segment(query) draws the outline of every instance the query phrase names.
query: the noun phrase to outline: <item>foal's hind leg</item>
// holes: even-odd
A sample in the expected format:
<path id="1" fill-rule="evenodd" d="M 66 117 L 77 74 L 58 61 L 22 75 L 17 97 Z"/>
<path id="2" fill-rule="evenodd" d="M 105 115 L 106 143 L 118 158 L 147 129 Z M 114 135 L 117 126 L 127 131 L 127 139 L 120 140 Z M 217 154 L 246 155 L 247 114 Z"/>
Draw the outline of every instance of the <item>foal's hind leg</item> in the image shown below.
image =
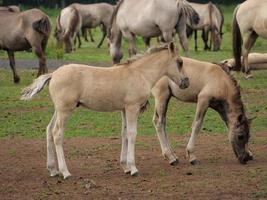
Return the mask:
<path id="1" fill-rule="evenodd" d="M 14 53 L 13 51 L 8 51 L 10 50 L 7 51 L 10 63 L 10 67 L 11 67 L 13 73 L 13 77 L 14 83 L 19 83 L 20 79 L 20 78 L 17 73 L 16 70 L 15 64 Z"/>
<path id="2" fill-rule="evenodd" d="M 63 144 L 64 130 L 66 123 L 68 116 L 69 118 L 70 112 L 71 111 L 63 111 L 59 110 L 61 111 L 57 111 L 57 114 L 55 122 L 55 126 L 53 132 L 53 137 L 56 151 L 58 163 L 59 171 L 63 176 L 65 180 L 67 178 L 71 175 L 68 170 L 65 160 L 63 148 Z"/>
<path id="3" fill-rule="evenodd" d="M 209 105 L 209 98 L 200 95 L 198 98 L 197 106 L 196 110 L 195 117 L 194 121 L 192 125 L 192 131 L 187 147 L 187 154 L 189 158 L 190 163 L 194 165 L 199 163 L 199 160 L 198 162 L 194 153 L 195 149 L 195 145 L 198 133 L 199 133 L 203 122 L 204 117 Z"/>
<path id="4" fill-rule="evenodd" d="M 53 134 L 52 132 L 54 128 L 56 119 L 56 111 L 55 111 L 53 116 L 46 130 L 47 134 L 47 168 L 50 172 L 51 176 L 55 176 L 59 174 L 57 167 L 56 153 L 55 148 L 55 147 L 53 139 Z"/>
<path id="5" fill-rule="evenodd" d="M 162 155 L 168 159 L 170 164 L 172 165 L 176 165 L 178 162 L 177 156 L 176 156 L 172 150 L 170 144 L 169 146 L 168 138 L 166 132 L 166 116 L 168 105 L 169 100 L 171 96 L 169 91 L 166 90 L 161 92 L 161 94 L 157 96 L 155 96 L 155 108 L 153 120 L 156 130 L 160 144 L 162 152 Z"/>
<path id="6" fill-rule="evenodd" d="M 125 173 L 129 173 L 131 172 L 127 165 L 127 158 L 128 144 L 127 133 L 127 129 L 126 114 L 124 109 L 121 113 L 122 119 L 122 126 L 121 135 L 122 143 L 120 159 L 120 163 Z"/>
<path id="7" fill-rule="evenodd" d="M 252 76 L 249 65 L 248 59 L 248 55 L 250 50 L 254 44 L 258 36 L 255 32 L 247 32 L 249 33 L 243 34 L 243 43 L 242 50 L 243 60 L 243 64 L 245 68 L 245 78 L 252 78 Z"/>

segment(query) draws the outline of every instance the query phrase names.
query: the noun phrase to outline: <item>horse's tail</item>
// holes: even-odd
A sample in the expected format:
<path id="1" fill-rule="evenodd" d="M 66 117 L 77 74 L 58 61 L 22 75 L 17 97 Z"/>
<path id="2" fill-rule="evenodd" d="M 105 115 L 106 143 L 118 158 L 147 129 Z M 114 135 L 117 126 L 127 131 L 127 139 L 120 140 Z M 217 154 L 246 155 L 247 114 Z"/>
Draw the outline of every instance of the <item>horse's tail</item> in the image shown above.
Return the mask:
<path id="1" fill-rule="evenodd" d="M 36 79 L 35 79 L 33 83 L 27 87 L 23 89 L 22 93 L 21 93 L 22 95 L 20 99 L 23 100 L 29 100 L 33 98 L 37 93 L 39 93 L 50 80 L 52 77 L 52 73 L 48 74 L 46 74 L 41 76 Z"/>
<path id="2" fill-rule="evenodd" d="M 239 71 L 241 70 L 241 58 L 242 48 L 241 50 L 242 42 L 243 42 L 242 39 L 240 29 L 236 18 L 236 14 L 238 10 L 239 6 L 237 6 L 234 12 L 233 20 L 232 25 L 232 40 L 233 50 L 235 62 L 234 70 Z"/>
<path id="3" fill-rule="evenodd" d="M 190 21 L 190 24 L 193 25 L 193 26 L 198 24 L 200 20 L 200 19 L 199 15 L 191 5 L 185 0 L 177 0 L 177 4 L 178 12 L 180 15 L 184 15 L 188 17 L 189 17 Z"/>
<path id="4" fill-rule="evenodd" d="M 42 34 L 43 34 L 48 37 L 50 33 L 51 29 L 51 23 L 48 16 L 46 16 L 42 17 L 40 20 L 33 22 L 32 26 L 33 28 L 33 29 Z"/>
<path id="5" fill-rule="evenodd" d="M 69 24 L 68 30 L 66 32 L 64 37 L 68 38 L 70 35 L 70 37 L 74 37 L 75 32 L 76 34 L 77 28 L 81 22 L 80 20 L 80 16 L 78 15 L 80 15 L 77 9 L 73 7 L 70 8 L 72 8 L 72 12 L 73 14 L 71 20 Z"/>

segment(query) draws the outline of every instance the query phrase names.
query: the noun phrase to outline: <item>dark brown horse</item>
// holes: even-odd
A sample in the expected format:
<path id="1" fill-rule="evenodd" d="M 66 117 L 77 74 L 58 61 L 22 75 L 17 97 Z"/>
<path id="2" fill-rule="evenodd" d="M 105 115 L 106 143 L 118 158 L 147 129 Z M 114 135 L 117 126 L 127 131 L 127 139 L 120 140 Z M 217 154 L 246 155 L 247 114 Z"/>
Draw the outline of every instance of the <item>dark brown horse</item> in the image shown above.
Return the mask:
<path id="1" fill-rule="evenodd" d="M 39 67 L 38 76 L 47 72 L 45 50 L 50 33 L 51 29 L 51 24 L 48 16 L 41 11 L 37 9 L 32 9 L 22 12 L 11 12 L 8 10 L 0 10 L 0 49 L 7 51 L 11 67 L 13 71 L 13 78 L 15 83 L 17 83 L 21 80 L 16 71 L 15 65 L 14 52 L 17 51 L 29 50 L 31 47 L 39 59 Z"/>

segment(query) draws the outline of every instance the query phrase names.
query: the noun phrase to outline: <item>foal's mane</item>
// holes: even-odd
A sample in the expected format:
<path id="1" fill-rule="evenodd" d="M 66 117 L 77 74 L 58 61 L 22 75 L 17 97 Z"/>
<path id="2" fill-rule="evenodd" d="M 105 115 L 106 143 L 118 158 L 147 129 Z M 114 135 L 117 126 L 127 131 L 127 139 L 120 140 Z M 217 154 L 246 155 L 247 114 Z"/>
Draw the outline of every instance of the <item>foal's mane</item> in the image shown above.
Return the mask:
<path id="1" fill-rule="evenodd" d="M 168 49 L 168 44 L 161 44 L 163 45 L 159 45 L 152 47 L 151 47 L 143 53 L 137 54 L 130 58 L 129 58 L 125 61 L 121 63 L 116 64 L 116 66 L 123 65 L 127 65 L 132 63 L 148 55 L 150 55 L 154 53 L 159 52 L 163 50 Z"/>

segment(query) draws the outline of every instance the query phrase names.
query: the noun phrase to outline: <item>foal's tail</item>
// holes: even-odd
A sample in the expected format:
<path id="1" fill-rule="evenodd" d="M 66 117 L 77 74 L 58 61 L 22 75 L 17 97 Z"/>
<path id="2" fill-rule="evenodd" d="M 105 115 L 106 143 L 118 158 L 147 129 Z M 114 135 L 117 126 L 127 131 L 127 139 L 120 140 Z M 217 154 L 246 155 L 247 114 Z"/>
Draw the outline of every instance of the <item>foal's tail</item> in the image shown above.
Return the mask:
<path id="1" fill-rule="evenodd" d="M 33 28 L 33 29 L 42 34 L 46 36 L 47 37 L 49 37 L 51 30 L 51 23 L 48 16 L 46 16 L 42 17 L 40 20 L 33 22 L 32 26 Z"/>
<path id="2" fill-rule="evenodd" d="M 234 12 L 233 20 L 232 25 L 232 44 L 235 62 L 234 70 L 239 71 L 241 70 L 241 55 L 242 51 L 241 47 L 243 42 L 242 39 L 240 29 L 236 18 L 236 14 L 238 10 L 239 6 L 237 6 Z"/>
<path id="3" fill-rule="evenodd" d="M 48 74 L 46 74 L 41 76 L 36 79 L 35 79 L 33 83 L 27 87 L 23 89 L 21 98 L 19 99 L 24 100 L 29 100 L 33 98 L 37 93 L 39 93 L 50 80 L 52 77 L 52 73 Z"/>

